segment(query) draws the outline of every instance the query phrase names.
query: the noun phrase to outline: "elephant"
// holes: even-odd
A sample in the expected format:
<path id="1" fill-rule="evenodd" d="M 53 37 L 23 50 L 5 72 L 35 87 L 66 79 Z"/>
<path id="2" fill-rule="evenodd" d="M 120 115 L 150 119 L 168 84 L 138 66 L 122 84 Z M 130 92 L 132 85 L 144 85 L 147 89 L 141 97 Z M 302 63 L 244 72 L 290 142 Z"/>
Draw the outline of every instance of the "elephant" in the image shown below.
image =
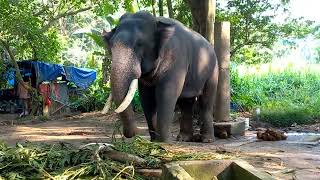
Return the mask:
<path id="1" fill-rule="evenodd" d="M 170 142 L 170 125 L 172 122 L 176 105 L 180 107 L 183 120 L 180 123 L 180 130 L 176 140 L 183 141 L 192 141 L 194 134 L 192 119 L 192 108 L 195 101 L 198 100 L 200 109 L 200 118 L 201 122 L 200 135 L 202 142 L 210 142 L 214 141 L 213 119 L 213 109 L 216 97 L 218 78 L 218 69 L 217 58 L 213 46 L 202 36 L 198 33 L 186 27 L 180 22 L 170 18 L 160 17 L 156 17 L 145 11 L 140 11 L 135 13 L 125 13 L 120 17 L 118 25 L 110 31 L 103 31 L 102 36 L 107 49 L 111 52 L 111 87 L 112 97 L 115 103 L 118 107 L 115 111 L 119 113 L 123 126 L 123 133 L 125 137 L 130 138 L 137 134 L 137 128 L 131 103 L 135 92 L 138 88 L 141 103 L 147 123 L 150 136 L 152 141 L 163 142 Z"/>

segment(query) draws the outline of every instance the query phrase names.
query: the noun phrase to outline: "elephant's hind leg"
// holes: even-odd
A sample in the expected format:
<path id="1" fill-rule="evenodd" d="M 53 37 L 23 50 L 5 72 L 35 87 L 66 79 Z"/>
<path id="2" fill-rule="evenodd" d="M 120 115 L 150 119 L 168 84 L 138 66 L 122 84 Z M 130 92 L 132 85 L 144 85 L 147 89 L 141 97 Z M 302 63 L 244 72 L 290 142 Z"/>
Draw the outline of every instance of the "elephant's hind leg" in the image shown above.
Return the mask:
<path id="1" fill-rule="evenodd" d="M 209 97 L 200 96 L 200 120 L 202 121 L 200 129 L 201 139 L 202 142 L 207 142 L 207 143 L 212 142 L 214 141 L 214 137 L 213 120 L 213 114 L 212 109 L 213 111 L 213 104 L 212 106 L 210 100 L 206 99 Z"/>
<path id="2" fill-rule="evenodd" d="M 178 104 L 181 110 L 182 115 L 182 119 L 180 119 L 180 132 L 176 139 L 179 141 L 192 141 L 193 137 L 193 131 L 194 133 L 193 126 L 193 107 L 195 99 L 193 98 L 183 98 L 178 100 Z"/>
<path id="3" fill-rule="evenodd" d="M 200 131 L 201 137 L 201 141 L 204 142 L 210 142 L 214 141 L 214 137 L 213 118 L 213 111 L 216 99 L 217 86 L 218 82 L 218 69 L 217 64 L 212 74 L 212 75 L 205 85 L 203 92 L 199 99 L 200 111 L 200 119 L 202 122 Z"/>

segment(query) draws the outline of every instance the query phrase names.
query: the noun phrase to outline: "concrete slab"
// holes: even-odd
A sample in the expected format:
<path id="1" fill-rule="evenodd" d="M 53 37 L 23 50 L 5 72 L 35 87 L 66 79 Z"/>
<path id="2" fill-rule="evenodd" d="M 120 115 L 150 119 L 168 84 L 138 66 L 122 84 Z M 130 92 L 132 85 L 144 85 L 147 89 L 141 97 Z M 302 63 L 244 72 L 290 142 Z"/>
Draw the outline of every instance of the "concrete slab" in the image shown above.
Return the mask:
<path id="1" fill-rule="evenodd" d="M 246 162 L 242 160 L 211 160 L 207 161 L 184 161 L 172 162 L 164 165 L 163 168 L 161 179 L 166 180 L 194 180 L 192 179 L 210 180 L 214 179 L 225 180 L 232 179 L 237 180 L 241 180 L 245 179 L 250 180 L 271 180 L 276 179 L 266 173 L 259 171 L 252 166 Z"/>
<path id="2" fill-rule="evenodd" d="M 286 143 L 291 144 L 311 145 L 316 146 L 320 144 L 320 134 L 318 133 L 299 133 L 291 132 L 286 134 L 288 138 L 287 139 Z"/>
<path id="3" fill-rule="evenodd" d="M 215 136 L 221 138 L 226 138 L 232 136 L 241 136 L 245 135 L 246 123 L 246 121 L 244 120 L 239 120 L 239 121 L 221 122 L 214 123 L 214 126 Z"/>

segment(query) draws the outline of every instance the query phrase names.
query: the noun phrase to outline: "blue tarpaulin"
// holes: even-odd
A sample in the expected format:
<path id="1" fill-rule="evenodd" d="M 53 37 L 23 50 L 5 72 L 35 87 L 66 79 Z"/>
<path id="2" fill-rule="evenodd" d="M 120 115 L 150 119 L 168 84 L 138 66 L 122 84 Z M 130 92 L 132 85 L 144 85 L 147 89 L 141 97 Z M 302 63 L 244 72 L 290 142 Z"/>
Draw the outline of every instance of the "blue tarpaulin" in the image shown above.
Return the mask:
<path id="1" fill-rule="evenodd" d="M 82 88 L 85 89 L 91 85 L 94 81 L 96 78 L 96 71 L 86 68 L 78 68 L 67 66 L 65 67 L 64 67 L 66 74 L 66 79 L 69 81 L 74 82 L 77 86 Z"/>
<path id="2" fill-rule="evenodd" d="M 74 83 L 79 87 L 85 89 L 87 88 L 95 81 L 96 77 L 96 71 L 92 69 L 85 68 L 81 68 L 69 66 L 65 66 L 57 64 L 46 63 L 37 61 L 21 61 L 17 63 L 27 71 L 32 71 L 29 69 L 34 68 L 36 74 L 37 82 L 38 83 L 40 83 L 44 81 L 50 81 L 58 79 L 56 78 L 58 77 L 62 77 L 67 80 Z"/>
<path id="3" fill-rule="evenodd" d="M 6 80 L 7 78 L 7 82 L 10 87 L 13 87 L 15 83 L 15 71 L 12 69 L 10 69 L 4 73 L 6 74 L 4 76 Z"/>
<path id="4" fill-rule="evenodd" d="M 57 77 L 59 77 L 65 75 L 65 71 L 62 65 L 45 63 L 41 62 L 33 61 L 32 64 L 35 68 L 37 76 L 37 81 L 40 82 L 47 81 L 51 81 L 57 79 Z"/>

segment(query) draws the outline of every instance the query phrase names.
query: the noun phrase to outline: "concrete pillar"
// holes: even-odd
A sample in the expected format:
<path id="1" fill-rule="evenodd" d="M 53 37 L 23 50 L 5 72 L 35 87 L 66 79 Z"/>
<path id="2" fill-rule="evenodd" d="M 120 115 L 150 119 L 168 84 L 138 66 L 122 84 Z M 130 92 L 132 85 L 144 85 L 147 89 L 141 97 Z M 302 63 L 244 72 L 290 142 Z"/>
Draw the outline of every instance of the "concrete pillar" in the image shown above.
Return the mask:
<path id="1" fill-rule="evenodd" d="M 217 22 L 214 26 L 214 46 L 216 53 L 218 61 L 219 69 L 219 76 L 217 94 L 214 117 L 216 122 L 223 122 L 230 121 L 230 78 L 229 74 L 230 54 L 230 23 L 228 22 Z"/>

